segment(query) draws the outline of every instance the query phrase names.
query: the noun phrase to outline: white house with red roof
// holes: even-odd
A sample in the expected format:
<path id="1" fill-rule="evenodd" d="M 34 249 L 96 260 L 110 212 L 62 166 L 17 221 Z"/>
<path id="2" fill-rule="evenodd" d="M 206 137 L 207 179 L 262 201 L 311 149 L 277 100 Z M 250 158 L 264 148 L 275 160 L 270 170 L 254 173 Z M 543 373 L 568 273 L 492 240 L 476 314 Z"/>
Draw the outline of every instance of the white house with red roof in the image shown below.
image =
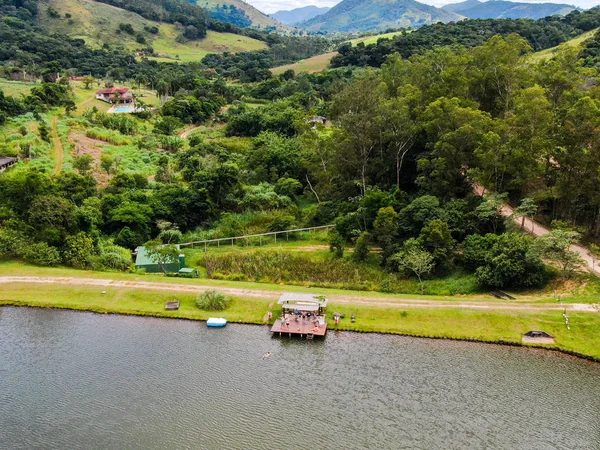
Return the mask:
<path id="1" fill-rule="evenodd" d="M 129 92 L 129 88 L 121 87 L 114 87 L 98 90 L 95 95 L 97 99 L 110 103 L 134 103 L 133 95 Z"/>

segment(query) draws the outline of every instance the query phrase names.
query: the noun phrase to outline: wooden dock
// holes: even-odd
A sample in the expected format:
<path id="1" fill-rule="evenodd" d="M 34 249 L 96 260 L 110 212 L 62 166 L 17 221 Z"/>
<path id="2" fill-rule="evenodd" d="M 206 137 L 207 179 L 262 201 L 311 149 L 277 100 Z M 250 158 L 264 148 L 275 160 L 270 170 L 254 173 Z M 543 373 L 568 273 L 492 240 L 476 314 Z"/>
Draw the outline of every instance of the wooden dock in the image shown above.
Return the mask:
<path id="1" fill-rule="evenodd" d="M 305 336 L 309 338 L 314 336 L 321 337 L 325 336 L 327 329 L 327 323 L 322 323 L 316 326 L 314 317 L 309 319 L 302 319 L 301 316 L 290 315 L 286 315 L 283 325 L 281 319 L 278 319 L 271 328 L 271 332 L 277 333 L 281 336 L 286 334 L 290 336 L 297 335 L 301 337 Z"/>

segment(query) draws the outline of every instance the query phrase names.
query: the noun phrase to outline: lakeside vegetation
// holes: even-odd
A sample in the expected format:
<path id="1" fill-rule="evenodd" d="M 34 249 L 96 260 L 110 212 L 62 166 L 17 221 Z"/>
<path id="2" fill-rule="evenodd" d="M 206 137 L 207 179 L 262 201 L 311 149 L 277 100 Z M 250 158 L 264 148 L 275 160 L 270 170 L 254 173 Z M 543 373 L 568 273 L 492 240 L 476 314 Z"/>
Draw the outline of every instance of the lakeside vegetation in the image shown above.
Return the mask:
<path id="1" fill-rule="evenodd" d="M 556 345 L 542 345 L 547 348 L 555 348 L 591 357 L 600 360 L 600 335 L 595 332 L 600 324 L 600 315 L 593 313 L 569 313 L 571 330 L 567 330 L 560 312 L 477 310 L 441 308 L 405 308 L 370 305 L 352 305 L 330 302 L 328 315 L 338 312 L 349 316 L 354 313 L 357 317 L 356 323 L 350 323 L 349 319 L 343 319 L 337 327 L 330 316 L 329 332 L 337 330 L 390 333 L 426 337 L 475 340 L 486 342 L 501 342 L 521 344 L 522 334 L 533 329 L 543 329 L 555 337 Z M 165 292 L 149 289 L 134 289 L 121 286 L 117 288 L 104 287 L 59 285 L 45 284 L 43 297 L 31 290 L 31 285 L 24 283 L 4 284 L 0 299 L 0 305 L 6 305 L 62 308 L 103 313 L 115 313 L 198 320 L 205 320 L 215 313 L 199 309 L 196 304 L 197 295 L 192 293 Z M 234 297 L 227 308 L 218 314 L 232 322 L 263 324 L 267 310 L 273 310 L 277 318 L 278 310 L 273 305 L 273 301 L 253 298 Z M 180 310 L 167 312 L 164 308 L 165 302 L 174 299 L 180 301 Z"/>

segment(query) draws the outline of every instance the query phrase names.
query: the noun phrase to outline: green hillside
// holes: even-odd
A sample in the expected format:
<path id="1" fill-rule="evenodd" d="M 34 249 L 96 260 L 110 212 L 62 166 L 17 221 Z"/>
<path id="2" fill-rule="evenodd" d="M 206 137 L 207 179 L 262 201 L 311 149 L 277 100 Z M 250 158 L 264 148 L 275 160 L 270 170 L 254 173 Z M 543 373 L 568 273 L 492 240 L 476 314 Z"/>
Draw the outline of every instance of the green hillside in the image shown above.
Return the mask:
<path id="1" fill-rule="evenodd" d="M 230 6 L 234 6 L 238 9 L 243 11 L 250 20 L 253 28 L 277 30 L 283 32 L 291 32 L 295 29 L 291 27 L 278 22 L 260 11 L 248 3 L 241 0 L 196 0 L 196 4 L 211 11 L 224 5 Z"/>
<path id="2" fill-rule="evenodd" d="M 580 35 L 558 46 L 546 49 L 532 54 L 531 57 L 532 60 L 537 61 L 550 58 L 555 55 L 558 51 L 559 47 L 568 46 L 580 46 L 587 40 L 593 37 L 595 33 L 600 29 L 596 28 Z"/>
<path id="3" fill-rule="evenodd" d="M 303 60 L 296 63 L 278 67 L 271 69 L 271 71 L 274 75 L 278 75 L 290 69 L 294 70 L 297 73 L 305 72 L 310 73 L 315 73 L 320 72 L 328 68 L 331 60 L 338 52 L 332 52 L 319 55 Z"/>
<path id="4" fill-rule="evenodd" d="M 293 64 L 281 66 L 271 69 L 271 71 L 274 75 L 278 75 L 290 69 L 294 70 L 297 73 L 305 72 L 310 73 L 315 73 L 320 72 L 328 68 L 332 58 L 339 53 L 334 51 L 319 55 L 299 61 Z M 403 33 L 400 31 L 368 36 L 364 36 L 348 41 L 354 45 L 361 43 L 365 45 L 374 44 L 381 38 L 390 39 L 397 35 Z"/>
<path id="5" fill-rule="evenodd" d="M 458 14 L 411 0 L 344 0 L 326 13 L 299 25 L 299 27 L 315 32 L 321 31 L 332 32 L 355 32 L 379 30 L 396 27 L 408 27 L 412 28 L 438 22 L 447 22 L 460 20 L 464 17 Z"/>
<path id="6" fill-rule="evenodd" d="M 90 0 L 48 0 L 47 5 L 59 13 L 59 18 L 51 17 L 47 8 L 40 8 L 40 22 L 48 31 L 63 33 L 75 38 L 80 38 L 93 47 L 100 47 L 105 43 L 122 46 L 131 50 L 152 47 L 158 55 L 160 60 L 171 61 L 179 60 L 184 62 L 197 61 L 210 53 L 253 51 L 267 48 L 265 43 L 245 36 L 209 31 L 206 38 L 199 40 L 193 40 L 182 43 L 175 41 L 181 32 L 175 25 L 156 22 L 148 20 L 135 13 Z M 119 30 L 119 24 L 130 24 L 134 31 L 133 35 Z M 140 43 L 137 39 L 141 33 L 146 43 Z M 153 27 L 157 27 L 159 31 L 155 34 L 149 31 Z"/>

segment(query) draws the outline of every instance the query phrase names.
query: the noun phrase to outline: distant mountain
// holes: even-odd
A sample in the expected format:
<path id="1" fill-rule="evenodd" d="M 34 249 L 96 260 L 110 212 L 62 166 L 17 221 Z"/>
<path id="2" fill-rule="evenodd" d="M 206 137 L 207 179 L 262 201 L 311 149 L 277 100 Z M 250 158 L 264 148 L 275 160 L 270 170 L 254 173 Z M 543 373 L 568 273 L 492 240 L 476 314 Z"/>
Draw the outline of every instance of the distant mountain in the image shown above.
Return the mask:
<path id="1" fill-rule="evenodd" d="M 289 10 L 285 10 L 279 11 L 270 15 L 271 17 L 280 22 L 292 26 L 301 22 L 309 20 L 319 15 L 324 14 L 330 10 L 330 7 L 325 7 L 308 6 Z"/>
<path id="2" fill-rule="evenodd" d="M 200 6 L 208 10 L 212 18 L 235 24 L 241 27 L 248 27 L 266 30 L 289 32 L 294 29 L 278 22 L 260 11 L 248 3 L 242 0 L 186 0 L 191 3 L 195 3 Z"/>
<path id="3" fill-rule="evenodd" d="M 554 15 L 565 15 L 577 8 L 572 5 L 548 3 L 521 3 L 502 0 L 494 0 L 483 2 L 476 0 L 468 0 L 460 3 L 450 4 L 443 7 L 443 9 L 474 19 L 485 19 L 490 18 L 494 19 L 509 18 L 515 19 L 524 18 L 538 19 Z"/>
<path id="4" fill-rule="evenodd" d="M 378 31 L 393 27 L 419 27 L 431 23 L 457 21 L 465 18 L 453 12 L 420 3 L 413 0 L 344 0 L 326 13 L 297 25 L 300 28 L 316 32 L 320 31 L 335 32 L 353 32 Z"/>

